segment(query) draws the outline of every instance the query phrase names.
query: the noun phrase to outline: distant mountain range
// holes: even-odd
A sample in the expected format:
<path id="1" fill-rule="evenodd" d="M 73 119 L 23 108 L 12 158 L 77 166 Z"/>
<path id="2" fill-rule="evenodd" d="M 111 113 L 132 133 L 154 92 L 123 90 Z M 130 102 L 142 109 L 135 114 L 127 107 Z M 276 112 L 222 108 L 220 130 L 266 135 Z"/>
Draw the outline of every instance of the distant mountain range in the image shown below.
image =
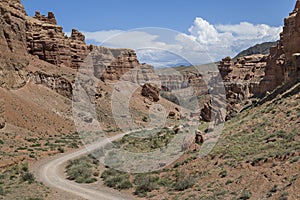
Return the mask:
<path id="1" fill-rule="evenodd" d="M 235 58 L 246 56 L 247 56 L 255 54 L 269 54 L 270 52 L 270 47 L 275 46 L 276 46 L 277 42 L 277 41 L 275 42 L 267 42 L 259 44 L 256 44 L 256 45 L 245 50 L 241 52 L 237 55 L 236 54 Z"/>
<path id="2" fill-rule="evenodd" d="M 234 60 L 235 60 L 240 57 L 249 56 L 257 54 L 262 54 L 266 55 L 270 53 L 270 47 L 275 46 L 277 45 L 278 41 L 274 42 L 266 42 L 259 44 L 253 45 L 255 46 L 250 47 L 247 49 L 242 51 L 236 55 L 233 59 Z M 181 62 L 171 65 L 166 66 L 169 67 L 187 67 L 191 66 L 191 64 L 187 62 Z M 218 64 L 220 62 L 215 62 L 215 64 Z"/>

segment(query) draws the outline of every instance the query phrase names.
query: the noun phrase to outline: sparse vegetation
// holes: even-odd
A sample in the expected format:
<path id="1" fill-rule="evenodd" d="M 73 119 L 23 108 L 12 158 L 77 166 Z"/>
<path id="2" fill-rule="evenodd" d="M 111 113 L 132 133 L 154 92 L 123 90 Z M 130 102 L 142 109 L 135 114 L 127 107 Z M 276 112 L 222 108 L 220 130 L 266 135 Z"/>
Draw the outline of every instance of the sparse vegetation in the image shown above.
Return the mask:
<path id="1" fill-rule="evenodd" d="M 178 191 L 183 191 L 194 186 L 195 182 L 195 178 L 190 174 L 186 171 L 184 170 L 180 171 L 181 172 L 176 171 L 175 176 L 176 177 L 174 185 L 174 189 Z"/>
<path id="2" fill-rule="evenodd" d="M 225 178 L 227 176 L 227 172 L 228 171 L 224 170 L 220 173 L 221 178 Z"/>
<path id="3" fill-rule="evenodd" d="M 168 100 L 169 101 L 170 101 L 178 105 L 180 105 L 180 103 L 177 97 L 171 92 L 169 92 L 161 91 L 160 94 L 160 96 Z"/>
<path id="4" fill-rule="evenodd" d="M 241 196 L 238 198 L 241 200 L 246 200 L 251 198 L 251 193 L 247 190 L 243 190 Z"/>
<path id="5" fill-rule="evenodd" d="M 278 185 L 274 185 L 270 191 L 268 192 L 267 197 L 271 197 L 272 195 L 278 191 Z"/>
<path id="6" fill-rule="evenodd" d="M 129 179 L 129 174 L 128 174 L 124 172 L 118 171 L 114 169 L 111 169 L 109 168 L 102 173 L 101 178 L 103 179 L 104 183 L 106 186 L 114 188 L 120 190 L 128 189 L 132 187 L 132 184 Z"/>
<path id="7" fill-rule="evenodd" d="M 288 192 L 283 192 L 285 193 L 282 193 L 278 200 L 288 200 Z"/>
<path id="8" fill-rule="evenodd" d="M 143 122 L 148 122 L 148 119 L 145 115 L 142 119 Z"/>
<path id="9" fill-rule="evenodd" d="M 93 158 L 85 156 L 85 157 L 80 158 L 75 160 L 69 161 L 67 166 L 66 168 L 67 176 L 68 174 L 68 179 L 73 180 L 74 180 L 78 183 L 92 183 L 98 180 L 93 176 L 93 174 L 97 167 L 97 162 L 95 162 Z"/>
<path id="10" fill-rule="evenodd" d="M 192 144 L 183 155 L 177 150 L 171 151 L 172 155 L 179 155 L 173 163 L 160 171 L 141 174 L 130 174 L 106 167 L 101 175 L 104 185 L 119 190 L 126 190 L 140 197 L 155 199 L 201 200 L 226 199 L 242 200 L 264 198 L 275 198 L 280 200 L 297 199 L 299 184 L 300 134 L 299 81 L 293 91 L 283 93 L 273 100 L 276 92 L 268 94 L 264 99 L 251 99 L 247 102 L 240 101 L 236 107 L 231 100 L 236 98 L 242 100 L 245 96 L 241 94 L 235 94 L 235 90 L 244 90 L 240 85 L 226 95 L 232 108 L 247 107 L 241 114 L 231 113 L 219 138 L 210 129 L 217 124 L 200 122 L 199 128 L 203 133 L 204 143 Z M 14 64 L 14 57 L 20 52 L 12 46 L 15 42 L 14 29 L 27 29 L 22 24 L 31 24 L 29 17 L 23 17 L 23 12 L 17 11 L 19 4 L 7 1 L 3 9 L 4 19 L 0 17 L 5 25 L 4 34 L 7 44 L 16 55 L 10 58 L 10 51 L 4 52 L 3 58 L 7 58 L 4 64 L 4 69 L 9 69 L 8 77 L 16 80 L 3 81 L 5 104 L 0 107 L 6 109 L 4 129 L 1 121 L 0 148 L 1 166 L 8 165 L 0 173 L 0 199 L 20 199 L 31 200 L 54 199 L 47 196 L 52 191 L 36 181 L 27 164 L 46 156 L 66 152 L 71 148 L 77 148 L 82 144 L 78 133 L 73 133 L 75 129 L 72 120 L 72 87 L 76 73 L 76 69 L 69 69 L 68 63 L 57 60 L 63 66 L 57 67 L 49 64 L 49 70 L 46 62 L 39 63 L 39 57 L 26 56 L 26 61 L 19 67 L 19 61 Z M 209 80 L 207 75 L 215 75 L 214 71 L 200 75 L 197 68 L 193 71 L 188 71 L 183 65 L 178 70 L 184 77 L 174 81 L 169 79 L 171 88 L 163 86 L 160 95 L 164 98 L 160 102 L 166 109 L 166 126 L 175 126 L 181 123 L 190 129 L 198 121 L 201 110 L 201 118 L 206 119 L 204 113 L 208 109 L 201 109 L 203 104 L 208 102 L 215 92 L 212 87 L 217 86 L 220 91 L 217 77 Z M 97 157 L 108 155 L 105 163 L 111 166 L 109 161 L 127 162 L 117 157 L 113 146 L 138 154 L 154 151 L 164 151 L 178 133 L 166 128 L 158 131 L 140 131 L 127 136 L 94 152 Z M 90 124 L 97 116 L 107 136 L 114 136 L 120 132 L 115 116 L 124 121 L 124 131 L 132 128 L 125 115 L 115 115 L 111 110 L 112 91 L 123 94 L 122 88 L 110 81 L 105 81 L 103 76 L 97 83 L 95 90 L 88 90 L 94 81 L 87 81 L 84 87 L 88 95 L 95 93 L 96 98 L 90 100 L 95 106 L 96 116 L 86 117 L 85 121 Z M 89 155 L 67 162 L 66 171 L 68 179 L 80 183 L 97 182 L 104 166 L 99 167 L 98 160 Z M 246 63 L 250 58 L 242 58 L 240 62 L 227 57 L 223 61 L 235 62 L 243 72 L 225 77 L 240 83 L 239 78 L 246 74 L 245 79 L 252 92 L 258 88 L 253 83 L 262 79 L 265 63 L 270 57 L 263 58 L 261 65 L 258 56 L 253 61 L 253 66 Z M 140 90 L 136 90 L 132 95 L 133 100 L 129 102 L 132 120 L 143 127 L 154 118 L 148 112 L 155 103 L 140 97 Z M 10 84 L 16 81 L 16 88 L 27 78 L 34 76 L 42 71 L 44 76 L 38 76 L 38 83 L 48 77 L 49 81 L 37 88 L 34 80 L 10 94 Z M 114 49 L 107 58 L 114 57 L 119 61 L 125 60 L 137 64 L 136 60 L 122 58 L 128 54 Z M 206 144 L 213 144 L 217 143 L 212 152 L 203 157 L 198 155 Z M 284 60 L 285 65 L 290 65 L 287 69 L 294 67 L 289 55 L 282 55 L 275 61 L 279 63 Z M 223 78 L 229 71 L 236 72 L 226 63 L 220 63 L 219 69 L 227 71 L 221 74 Z M 86 132 L 82 138 L 92 141 L 102 133 Z M 195 91 L 178 91 L 178 98 L 174 90 L 177 86 L 187 89 L 190 85 Z M 23 35 L 32 35 L 36 38 L 43 38 L 28 30 Z M 20 197 L 13 196 L 15 191 L 27 192 Z M 55 54 L 46 52 L 52 63 Z M 207 111 L 207 115 L 215 116 L 215 110 Z M 164 167 L 168 162 L 163 161 L 156 164 Z M 82 47 L 82 42 L 77 46 L 84 51 L 88 48 Z M 214 103 L 223 104 L 223 97 Z M 194 112 L 190 115 L 185 112 L 189 108 Z M 15 25 L 10 24 L 20 20 L 26 20 Z M 231 86 L 226 83 L 225 86 L 227 93 Z M 18 76 L 11 74 L 14 70 L 18 72 Z M 176 142 L 180 148 L 182 140 Z M 288 46 L 283 40 L 280 45 Z M 32 53 L 25 48 L 25 54 Z M 262 76 L 255 80 L 251 78 L 257 76 Z M 165 111 L 158 107 L 156 111 Z M 10 167 L 11 163 L 20 163 Z M 36 18 L 32 23 L 39 23 Z M 129 57 L 136 56 L 129 52 Z M 166 99 L 178 105 L 172 104 L 164 99 Z M 211 63 L 217 67 L 219 63 Z M 209 65 L 202 69 L 210 69 Z M 263 184 L 258 187 L 261 179 Z M 50 37 L 56 37 L 51 32 Z M 195 103 L 200 107 L 194 108 Z M 44 90 L 48 86 L 51 90 Z M 189 130 L 183 130 L 180 134 Z M 8 33 L 12 33 L 11 38 Z"/>
<path id="11" fill-rule="evenodd" d="M 5 196 L 6 193 L 3 187 L 3 186 L 0 185 L 0 196 Z"/>
<path id="12" fill-rule="evenodd" d="M 28 172 L 26 172 L 21 175 L 23 181 L 26 182 L 30 183 L 30 184 L 34 182 L 35 180 L 35 178 L 33 174 Z"/>
<path id="13" fill-rule="evenodd" d="M 148 131 L 138 132 L 133 135 L 129 135 L 125 136 L 120 140 L 112 143 L 124 149 L 125 150 L 133 152 L 147 152 L 151 151 L 167 146 L 169 143 L 173 138 L 175 134 L 175 132 L 166 128 L 165 128 L 161 130 L 154 130 Z M 134 136 L 138 134 L 138 137 Z"/>
<path id="14" fill-rule="evenodd" d="M 140 197 L 144 197 L 147 196 L 147 192 L 151 192 L 153 190 L 158 188 L 157 183 L 159 179 L 159 177 L 157 177 L 149 175 L 144 174 L 140 174 L 136 176 L 134 180 L 134 185 L 135 183 L 136 188 L 134 193 L 138 196 Z"/>

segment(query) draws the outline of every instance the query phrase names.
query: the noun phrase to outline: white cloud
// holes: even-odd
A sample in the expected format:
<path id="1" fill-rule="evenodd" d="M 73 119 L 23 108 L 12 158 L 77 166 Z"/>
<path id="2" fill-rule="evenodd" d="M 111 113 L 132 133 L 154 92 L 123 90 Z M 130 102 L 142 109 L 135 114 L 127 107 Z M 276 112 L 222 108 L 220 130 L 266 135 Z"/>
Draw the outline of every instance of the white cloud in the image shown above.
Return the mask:
<path id="1" fill-rule="evenodd" d="M 247 48 L 256 44 L 264 42 L 275 41 L 279 39 L 279 35 L 282 30 L 282 27 L 272 27 L 264 24 L 260 24 L 256 25 L 246 22 L 241 22 L 240 24 L 230 25 L 212 25 L 204 19 L 200 18 L 196 18 L 193 25 L 189 29 L 189 34 L 184 34 L 193 40 L 196 41 L 202 45 L 206 45 L 208 53 L 215 59 L 218 60 L 226 56 L 234 56 L 241 51 Z"/>
<path id="2" fill-rule="evenodd" d="M 194 22 L 194 25 L 189 28 L 189 31 L 193 37 L 194 35 L 196 40 L 197 41 L 202 44 L 208 44 L 215 43 L 219 42 L 219 38 L 218 36 L 219 34 L 213 25 L 209 24 L 208 22 L 201 18 L 196 18 Z"/>
<path id="3" fill-rule="evenodd" d="M 115 30 L 92 32 L 84 32 L 88 41 L 93 41 L 104 46 L 119 48 L 131 48 L 137 50 L 140 61 L 152 64 L 158 67 L 169 65 L 181 64 L 187 60 L 194 64 L 206 63 L 208 62 L 217 61 L 227 56 L 234 56 L 241 51 L 258 43 L 278 40 L 283 27 L 273 27 L 263 24 L 256 25 L 246 22 L 241 22 L 240 24 L 228 25 L 221 24 L 217 25 L 214 25 L 203 19 L 198 17 L 195 20 L 193 24 L 188 30 L 188 34 L 181 33 L 167 29 L 153 28 L 149 28 L 137 29 L 130 31 Z"/>

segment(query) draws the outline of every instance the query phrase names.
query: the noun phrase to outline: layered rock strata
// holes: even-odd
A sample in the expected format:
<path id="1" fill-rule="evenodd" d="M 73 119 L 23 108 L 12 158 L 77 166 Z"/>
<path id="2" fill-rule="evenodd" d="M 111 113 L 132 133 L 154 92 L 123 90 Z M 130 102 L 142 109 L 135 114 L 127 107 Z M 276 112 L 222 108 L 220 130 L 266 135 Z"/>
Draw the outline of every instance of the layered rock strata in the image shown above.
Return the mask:
<path id="1" fill-rule="evenodd" d="M 262 95 L 269 91 L 270 92 L 279 86 L 283 84 L 300 78 L 300 65 L 299 61 L 300 45 L 300 1 L 297 0 L 295 8 L 291 14 L 284 20 L 284 26 L 283 31 L 280 35 L 280 40 L 276 46 L 270 49 L 270 56 L 268 57 L 266 69 L 266 74 L 264 78 L 259 85 L 260 89 L 257 93 L 257 95 Z"/>

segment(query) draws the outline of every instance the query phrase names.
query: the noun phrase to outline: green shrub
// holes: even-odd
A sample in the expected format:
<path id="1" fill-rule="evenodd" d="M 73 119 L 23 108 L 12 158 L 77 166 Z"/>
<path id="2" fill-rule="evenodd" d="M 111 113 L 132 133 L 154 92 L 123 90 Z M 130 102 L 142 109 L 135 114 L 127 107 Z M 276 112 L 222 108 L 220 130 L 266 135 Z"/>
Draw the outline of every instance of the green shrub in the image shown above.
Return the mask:
<path id="1" fill-rule="evenodd" d="M 140 196 L 138 197 L 143 197 L 147 196 L 147 192 L 150 192 L 157 188 L 157 183 L 159 179 L 159 177 L 156 177 L 148 175 L 142 174 L 140 174 L 135 177 L 134 183 L 136 186 L 135 195 Z"/>
<path id="2" fill-rule="evenodd" d="M 177 168 L 181 165 L 183 164 L 179 162 L 178 162 L 176 163 L 175 163 L 173 168 Z"/>
<path id="3" fill-rule="evenodd" d="M 288 200 L 288 194 L 289 193 L 286 192 L 282 193 L 278 200 Z"/>
<path id="4" fill-rule="evenodd" d="M 148 122 L 148 119 L 145 115 L 142 119 L 143 122 Z"/>
<path id="5" fill-rule="evenodd" d="M 0 139 L 0 145 L 4 144 L 4 141 Z"/>
<path id="6" fill-rule="evenodd" d="M 292 163 L 298 162 L 300 157 L 295 157 L 289 162 Z"/>
<path id="7" fill-rule="evenodd" d="M 225 185 L 229 185 L 234 182 L 231 180 L 227 180 L 225 184 Z"/>
<path id="8" fill-rule="evenodd" d="M 25 163 L 21 165 L 21 170 L 24 172 L 28 172 L 28 163 Z"/>
<path id="9" fill-rule="evenodd" d="M 228 171 L 224 170 L 220 173 L 221 178 L 225 178 L 227 176 L 227 172 Z"/>
<path id="10" fill-rule="evenodd" d="M 243 191 L 240 198 L 238 199 L 242 200 L 246 200 L 251 198 L 251 193 L 249 191 L 245 190 L 243 190 Z"/>
<path id="11" fill-rule="evenodd" d="M 34 182 L 35 180 L 35 178 L 33 174 L 28 172 L 25 173 L 21 175 L 22 181 L 27 182 L 31 183 L 30 184 Z"/>
<path id="12" fill-rule="evenodd" d="M 5 196 L 5 194 L 6 194 L 4 189 L 3 186 L 0 186 L 0 196 Z"/>
<path id="13" fill-rule="evenodd" d="M 124 172 L 118 171 L 114 169 L 107 169 L 102 173 L 101 177 L 103 180 L 105 185 L 112 188 L 120 190 L 127 189 L 131 188 L 132 186 L 132 185 L 129 179 L 129 174 L 128 174 Z"/>
<path id="14" fill-rule="evenodd" d="M 177 171 L 175 175 L 176 177 L 176 179 L 174 185 L 174 189 L 178 191 L 183 191 L 194 186 L 195 182 L 195 178 L 191 176 L 191 175 L 184 171 L 179 172 Z"/>
<path id="15" fill-rule="evenodd" d="M 73 180 L 74 180 L 78 183 L 86 183 L 91 182 L 91 178 L 93 173 L 90 165 L 86 164 L 80 164 L 72 166 L 67 169 L 68 179 Z"/>
<path id="16" fill-rule="evenodd" d="M 93 170 L 92 161 L 90 158 L 86 157 L 82 157 L 82 158 L 70 161 L 69 162 L 66 168 L 66 170 L 68 177 L 69 180 L 75 180 L 75 182 L 80 183 L 92 183 L 98 180 L 94 178 L 93 177 Z"/>
<path id="17" fill-rule="evenodd" d="M 118 145 L 123 147 L 124 150 L 127 150 L 133 152 L 139 152 L 137 153 L 143 152 L 147 152 L 157 150 L 157 149 L 166 147 L 169 143 L 174 137 L 175 136 L 175 132 L 166 128 L 164 128 L 159 131 L 143 131 L 139 136 L 139 137 L 136 137 L 135 134 L 131 135 L 127 135 L 123 137 L 120 141 L 114 142 L 114 145 Z M 146 138 L 140 137 L 142 134 Z M 135 133 L 138 134 L 139 132 Z"/>
<path id="18" fill-rule="evenodd" d="M 64 153 L 64 148 L 60 147 L 59 146 L 58 150 L 60 153 Z"/>

